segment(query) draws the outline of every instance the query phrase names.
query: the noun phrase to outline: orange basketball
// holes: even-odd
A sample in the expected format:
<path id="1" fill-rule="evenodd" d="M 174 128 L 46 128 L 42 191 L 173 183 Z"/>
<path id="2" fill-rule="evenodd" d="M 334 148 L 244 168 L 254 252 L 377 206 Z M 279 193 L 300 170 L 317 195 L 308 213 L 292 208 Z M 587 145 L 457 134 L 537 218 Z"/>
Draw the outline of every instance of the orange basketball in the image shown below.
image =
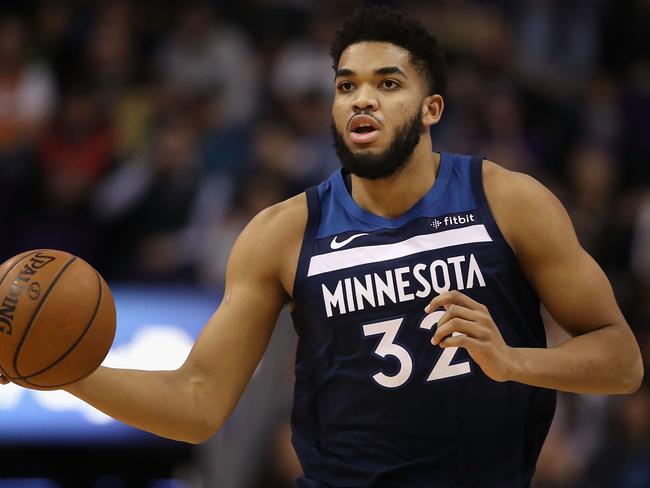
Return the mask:
<path id="1" fill-rule="evenodd" d="M 108 353 L 114 339 L 116 318 L 114 302 L 109 288 L 99 273 L 83 260 L 66 252 L 46 249 L 29 251 L 13 257 L 0 266 L 0 373 L 12 382 L 28 388 L 42 390 L 56 389 L 76 381 L 92 373 L 100 364 Z"/>

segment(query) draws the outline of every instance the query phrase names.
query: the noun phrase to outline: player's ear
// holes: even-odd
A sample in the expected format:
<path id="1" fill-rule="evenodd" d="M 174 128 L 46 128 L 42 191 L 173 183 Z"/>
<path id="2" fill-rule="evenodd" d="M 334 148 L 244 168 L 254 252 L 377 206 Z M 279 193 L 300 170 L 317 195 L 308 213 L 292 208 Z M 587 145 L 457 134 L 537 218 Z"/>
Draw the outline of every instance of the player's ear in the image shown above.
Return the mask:
<path id="1" fill-rule="evenodd" d="M 442 115 L 444 108 L 444 101 L 441 95 L 433 94 L 425 98 L 422 105 L 422 122 L 425 126 L 429 127 L 438 123 Z"/>

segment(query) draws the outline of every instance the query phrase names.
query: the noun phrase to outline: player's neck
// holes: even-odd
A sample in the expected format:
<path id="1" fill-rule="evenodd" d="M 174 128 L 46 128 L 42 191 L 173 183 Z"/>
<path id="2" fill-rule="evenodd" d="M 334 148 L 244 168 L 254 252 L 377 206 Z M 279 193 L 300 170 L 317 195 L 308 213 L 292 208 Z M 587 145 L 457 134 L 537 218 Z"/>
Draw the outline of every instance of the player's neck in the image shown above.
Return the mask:
<path id="1" fill-rule="evenodd" d="M 424 139 L 417 145 L 410 160 L 403 169 L 390 177 L 373 180 L 369 180 L 352 175 L 352 197 L 360 207 L 376 215 L 388 218 L 396 218 L 401 216 L 420 200 L 431 188 L 434 184 L 440 163 L 440 154 L 432 152 L 430 143 L 426 144 Z"/>

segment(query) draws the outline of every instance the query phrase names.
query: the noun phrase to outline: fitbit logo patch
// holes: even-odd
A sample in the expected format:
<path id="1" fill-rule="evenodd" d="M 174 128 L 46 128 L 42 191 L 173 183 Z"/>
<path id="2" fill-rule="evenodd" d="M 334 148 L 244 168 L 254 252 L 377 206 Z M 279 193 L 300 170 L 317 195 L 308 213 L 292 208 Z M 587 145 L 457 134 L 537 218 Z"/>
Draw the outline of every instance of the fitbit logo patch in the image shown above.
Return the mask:
<path id="1" fill-rule="evenodd" d="M 434 230 L 454 228 L 477 224 L 480 222 L 476 211 L 472 209 L 472 211 L 441 216 L 429 219 L 429 224 Z"/>

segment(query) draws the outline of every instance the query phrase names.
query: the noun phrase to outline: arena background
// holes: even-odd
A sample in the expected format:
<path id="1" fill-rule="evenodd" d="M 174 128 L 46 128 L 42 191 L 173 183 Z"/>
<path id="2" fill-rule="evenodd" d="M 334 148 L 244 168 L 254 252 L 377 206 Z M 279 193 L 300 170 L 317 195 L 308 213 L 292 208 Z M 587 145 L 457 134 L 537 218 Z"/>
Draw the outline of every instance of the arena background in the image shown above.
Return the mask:
<path id="1" fill-rule="evenodd" d="M 97 266 L 116 292 L 120 329 L 110 364 L 169 368 L 182 361 L 189 345 L 219 300 L 226 257 L 236 235 L 256 212 L 321 180 L 338 167 L 329 134 L 333 74 L 327 50 L 336 26 L 359 2 L 294 0 L 188 1 L 145 1 L 1 0 L 0 11 L 0 262 L 25 249 L 51 247 L 73 252 Z M 582 244 L 603 266 L 648 361 L 650 354 L 650 4 L 648 0 L 384 1 L 421 21 L 434 32 L 447 52 L 450 83 L 443 121 L 433 132 L 435 150 L 481 154 L 509 168 L 530 173 L 550 187 L 567 206 Z M 59 391 L 44 397 L 9 386 L 0 389 L 0 487 L 289 487 L 299 468 L 292 453 L 288 423 L 294 342 L 291 324 L 283 316 L 270 349 L 239 408 L 221 432 L 205 445 L 196 447 L 143 435 L 82 409 Z M 647 382 L 632 396 L 608 397 L 561 394 L 555 421 L 538 465 L 536 488 L 650 488 L 650 392 Z M 550 324 L 553 344 L 564 339 Z"/>

